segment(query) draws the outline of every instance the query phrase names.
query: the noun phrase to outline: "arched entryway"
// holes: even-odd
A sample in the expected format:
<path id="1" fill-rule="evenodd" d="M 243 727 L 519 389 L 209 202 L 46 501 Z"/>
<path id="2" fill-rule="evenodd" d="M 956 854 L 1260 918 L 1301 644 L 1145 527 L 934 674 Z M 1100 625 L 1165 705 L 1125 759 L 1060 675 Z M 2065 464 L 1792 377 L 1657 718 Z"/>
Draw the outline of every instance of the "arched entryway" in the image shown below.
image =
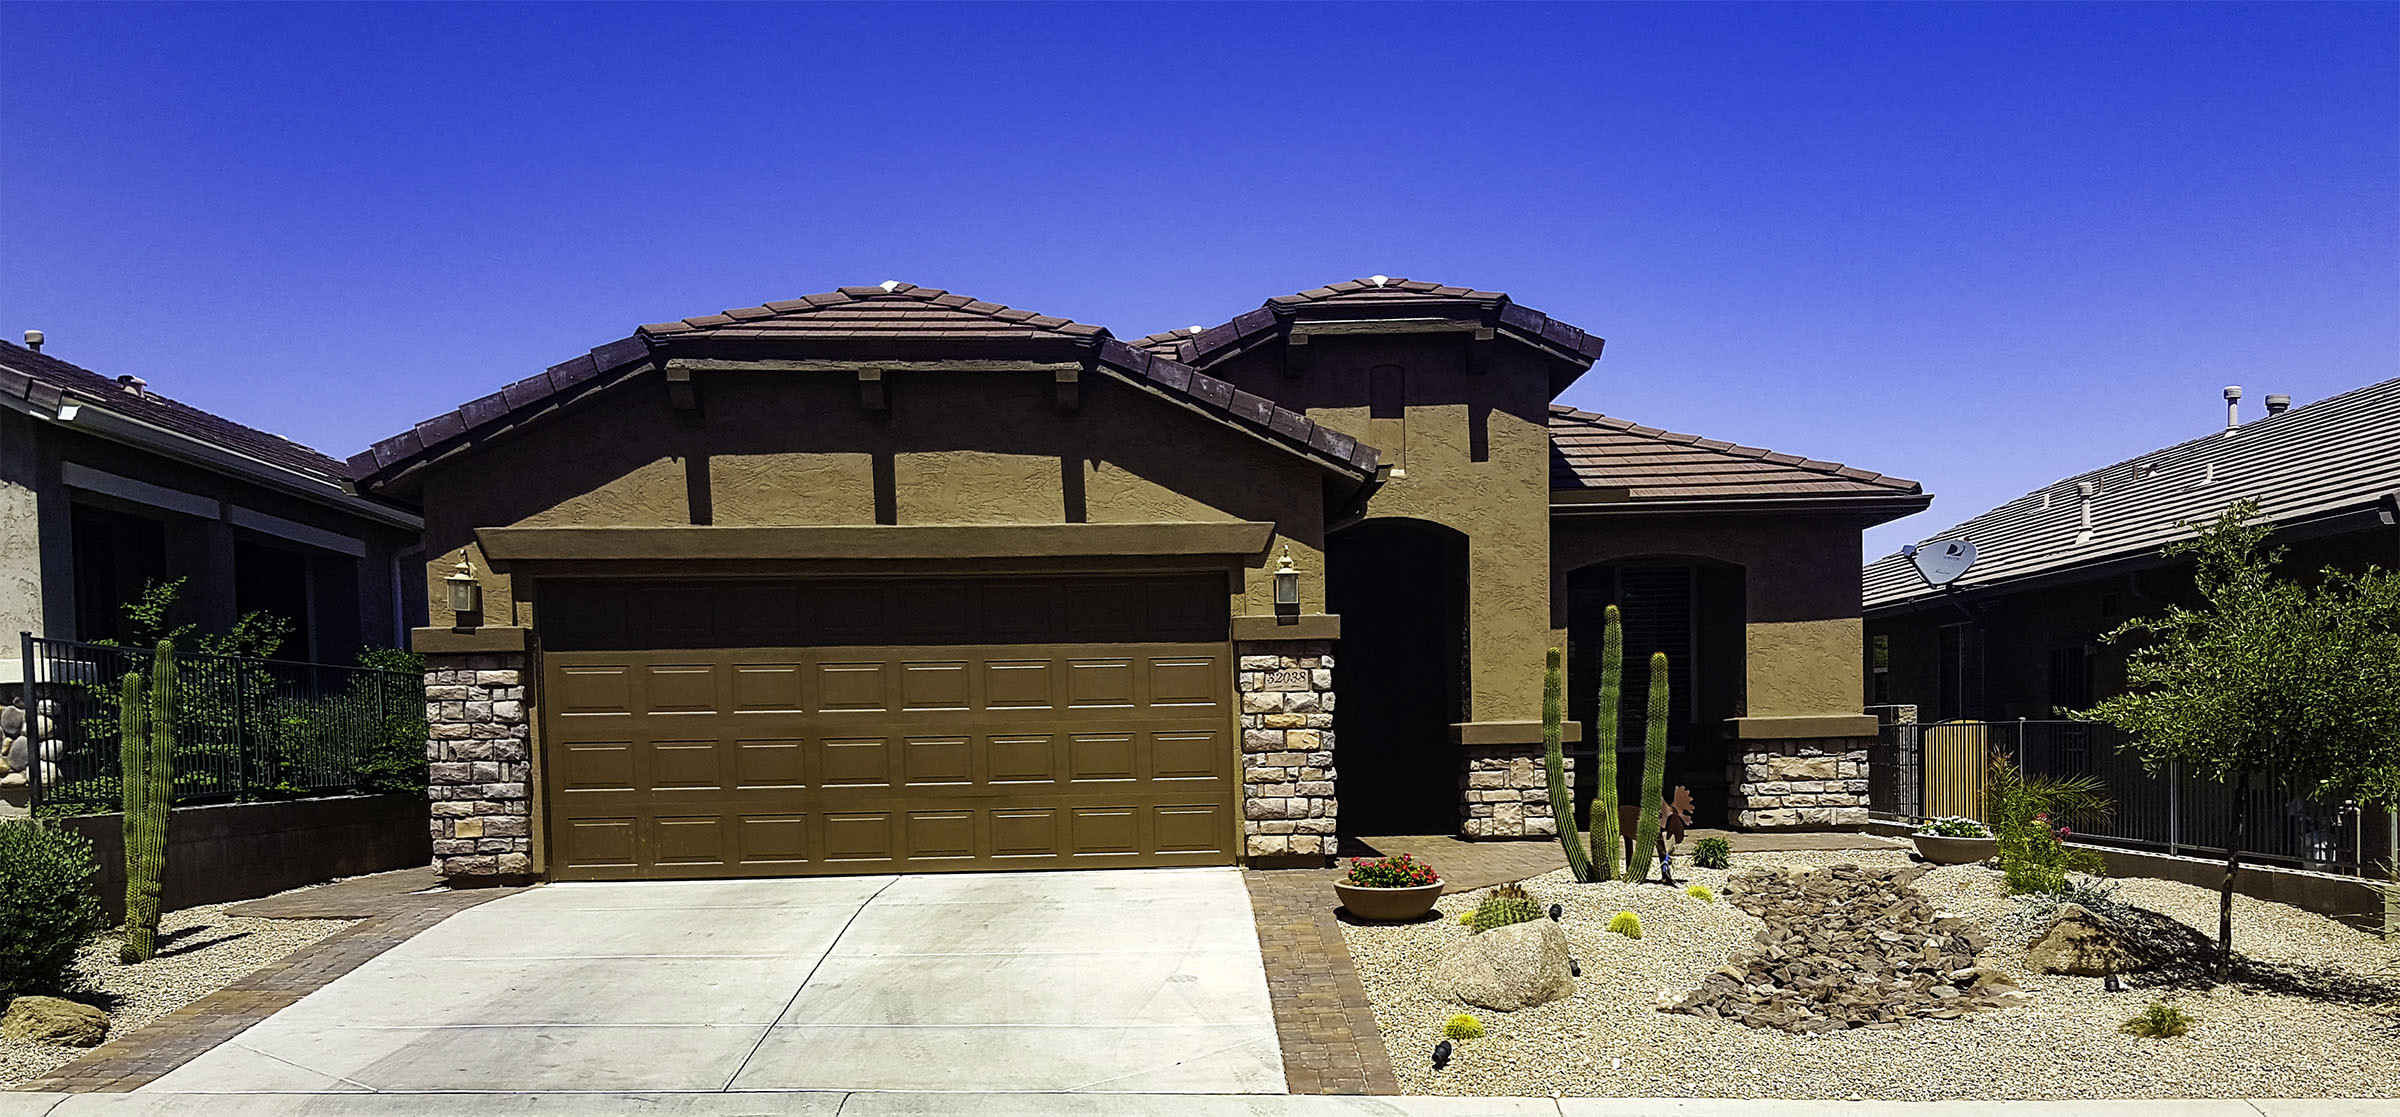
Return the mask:
<path id="1" fill-rule="evenodd" d="M 1605 607 L 1614 603 L 1622 610 L 1624 641 L 1618 744 L 1619 803 L 1639 803 L 1650 655 L 1662 651 L 1669 657 L 1670 713 L 1666 785 L 1691 788 L 1696 825 L 1716 827 L 1725 825 L 1730 747 L 1728 720 L 1741 714 L 1744 700 L 1745 573 L 1738 565 L 1696 559 L 1662 558 L 1586 566 L 1569 574 L 1569 716 L 1582 724 L 1584 736 L 1576 767 L 1577 803 L 1594 802 L 1600 657 Z M 1589 827 L 1588 809 L 1577 822 Z"/>
<path id="2" fill-rule="evenodd" d="M 1467 537 L 1441 525 L 1409 520 L 1374 520 L 1344 529 L 1328 539 L 1328 607 L 1343 618 L 1335 670 L 1335 757 L 1340 788 L 1339 829 L 1343 836 L 1455 833 L 1458 828 L 1460 753 L 1450 742 L 1451 724 L 1464 720 Z"/>

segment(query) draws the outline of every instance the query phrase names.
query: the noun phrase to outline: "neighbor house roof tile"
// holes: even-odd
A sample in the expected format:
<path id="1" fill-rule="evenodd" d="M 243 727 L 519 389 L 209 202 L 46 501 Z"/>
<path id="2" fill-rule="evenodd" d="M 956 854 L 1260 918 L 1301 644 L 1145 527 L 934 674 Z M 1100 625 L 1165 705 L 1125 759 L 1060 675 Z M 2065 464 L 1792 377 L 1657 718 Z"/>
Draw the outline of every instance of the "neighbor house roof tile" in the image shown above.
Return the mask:
<path id="1" fill-rule="evenodd" d="M 1624 501 L 1747 501 L 1819 497 L 1904 497 L 1921 495 L 1921 486 L 1916 482 L 1833 463 L 1644 426 L 1631 421 L 1554 405 L 1548 418 L 1552 444 L 1551 485 L 1553 492 L 1604 491 L 1619 494 Z"/>
<path id="2" fill-rule="evenodd" d="M 66 397 L 331 484 L 337 484 L 349 475 L 345 464 L 300 443 L 232 421 L 172 399 L 147 386 L 137 395 L 116 379 L 13 343 L 0 342 L 0 373 L 14 373 L 0 377 L 0 392 L 22 399 Z"/>

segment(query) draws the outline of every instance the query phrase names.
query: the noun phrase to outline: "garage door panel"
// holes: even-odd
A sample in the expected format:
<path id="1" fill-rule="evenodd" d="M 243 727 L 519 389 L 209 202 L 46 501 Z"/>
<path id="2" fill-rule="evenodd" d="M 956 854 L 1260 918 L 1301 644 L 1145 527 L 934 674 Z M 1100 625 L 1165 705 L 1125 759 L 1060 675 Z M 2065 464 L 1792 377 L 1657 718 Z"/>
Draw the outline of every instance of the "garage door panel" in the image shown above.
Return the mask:
<path id="1" fill-rule="evenodd" d="M 706 632 L 697 619 L 651 650 L 559 649 L 545 651 L 547 796 L 553 870 L 563 878 L 606 879 L 1230 863 L 1238 830 L 1230 651 L 1224 642 L 1222 579 L 1161 588 L 1131 579 L 1051 580 L 1002 595 L 990 579 L 957 579 L 937 588 L 871 580 L 790 593 L 709 585 Z M 1185 624 L 1200 636 L 1188 642 L 1063 643 L 1073 633 L 1147 634 Z M 544 586 L 545 648 L 549 622 L 578 597 Z M 614 631 L 609 623 L 566 621 L 567 644 Z M 659 601 L 638 587 L 586 600 Z M 993 633 L 1023 634 L 1024 642 L 990 640 Z M 844 643 L 811 646 L 838 633 Z"/>
<path id="2" fill-rule="evenodd" d="M 820 748 L 822 784 L 828 788 L 885 787 L 892 783 L 891 744 L 884 738 L 841 738 L 825 740 Z"/>

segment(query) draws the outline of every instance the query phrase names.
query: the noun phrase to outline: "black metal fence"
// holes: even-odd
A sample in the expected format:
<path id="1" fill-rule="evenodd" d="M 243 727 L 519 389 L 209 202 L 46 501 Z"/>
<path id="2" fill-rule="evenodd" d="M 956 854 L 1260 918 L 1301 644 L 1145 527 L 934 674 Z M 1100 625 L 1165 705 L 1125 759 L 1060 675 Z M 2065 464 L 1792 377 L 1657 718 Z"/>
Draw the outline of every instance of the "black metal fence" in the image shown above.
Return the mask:
<path id="1" fill-rule="evenodd" d="M 364 790 L 394 790 L 420 780 L 423 751 L 422 677 L 368 668 L 221 656 L 176 655 L 174 785 L 177 804 L 304 797 Z M 22 637 L 28 782 L 35 811 L 52 815 L 111 811 L 121 808 L 120 711 L 123 681 L 129 672 L 149 670 L 154 656 L 148 649 L 43 639 Z"/>
<path id="2" fill-rule="evenodd" d="M 2076 839 L 2091 844 L 2205 857 L 2222 857 L 2235 801 L 2232 785 L 2192 775 L 2174 764 L 2147 771 L 2138 753 L 2125 748 L 2125 736 L 2113 727 L 2088 721 L 2013 721 L 1885 724 L 1870 760 L 1870 811 L 1884 818 L 1915 820 L 1951 785 L 1970 779 L 1980 788 L 1980 773 L 1941 771 L 2006 756 L 2028 775 L 2089 776 L 2100 780 L 2115 805 L 2111 817 L 2077 826 Z M 2242 851 L 2246 860 L 2331 872 L 2383 874 L 2391 859 L 2389 819 L 2381 809 L 2294 796 L 2281 791 L 2271 770 L 2252 777 Z M 1955 745 L 1980 740 L 1981 747 L 1961 751 Z M 1980 817 L 1980 808 L 1957 811 Z"/>

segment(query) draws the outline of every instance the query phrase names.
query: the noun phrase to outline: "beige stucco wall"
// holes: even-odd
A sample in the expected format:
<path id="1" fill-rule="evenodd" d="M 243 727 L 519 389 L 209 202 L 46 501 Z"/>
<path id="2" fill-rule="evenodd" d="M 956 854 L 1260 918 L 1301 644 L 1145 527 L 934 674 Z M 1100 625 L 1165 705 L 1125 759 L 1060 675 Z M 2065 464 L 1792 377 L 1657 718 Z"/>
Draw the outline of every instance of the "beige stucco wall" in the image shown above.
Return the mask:
<path id="1" fill-rule="evenodd" d="M 1477 722 L 1539 722 L 1545 651 L 1556 642 L 1550 621 L 1548 367 L 1542 357 L 1516 344 L 1497 342 L 1488 371 L 1468 373 L 1465 344 L 1457 335 L 1401 335 L 1316 338 L 1306 372 L 1287 378 L 1272 347 L 1208 371 L 1306 412 L 1315 421 L 1376 445 L 1404 476 L 1394 476 L 1371 500 L 1368 517 L 1425 520 L 1455 529 L 1468 537 L 1468 718 Z M 1372 419 L 1368 405 L 1371 370 L 1384 364 L 1402 367 L 1405 407 L 1401 418 Z M 1476 425 L 1483 426 L 1486 460 L 1475 460 Z"/>
<path id="2" fill-rule="evenodd" d="M 1085 377 L 1079 411 L 1060 414 L 1050 372 L 894 373 L 888 417 L 862 409 L 855 377 L 839 372 L 701 372 L 702 415 L 697 420 L 672 411 L 659 384 L 640 379 L 432 469 L 424 483 L 432 625 L 453 625 L 442 583 L 479 526 L 806 526 L 878 523 L 879 506 L 897 524 L 1017 524 L 1271 521 L 1280 527 L 1272 552 L 1290 542 L 1306 614 L 1323 612 L 1323 473 L 1311 463 L 1097 373 Z M 478 554 L 487 624 L 533 624 L 532 609 Z M 1234 615 L 1272 616 L 1270 563 L 1262 556 L 1232 600 Z"/>
<path id="3" fill-rule="evenodd" d="M 1863 645 L 1863 623 L 1858 617 L 1772 623 L 1751 623 L 1746 626 L 1748 715 L 1752 717 L 1815 716 L 1858 713 L 1864 704 L 1863 687 L 1858 671 Z"/>
<path id="4" fill-rule="evenodd" d="M 37 636 L 44 635 L 40 525 L 32 420 L 13 412 L 0 411 L 0 635 L 11 636 L 28 630 Z M 15 647 L 0 648 L 0 682 L 15 682 L 23 671 Z"/>

